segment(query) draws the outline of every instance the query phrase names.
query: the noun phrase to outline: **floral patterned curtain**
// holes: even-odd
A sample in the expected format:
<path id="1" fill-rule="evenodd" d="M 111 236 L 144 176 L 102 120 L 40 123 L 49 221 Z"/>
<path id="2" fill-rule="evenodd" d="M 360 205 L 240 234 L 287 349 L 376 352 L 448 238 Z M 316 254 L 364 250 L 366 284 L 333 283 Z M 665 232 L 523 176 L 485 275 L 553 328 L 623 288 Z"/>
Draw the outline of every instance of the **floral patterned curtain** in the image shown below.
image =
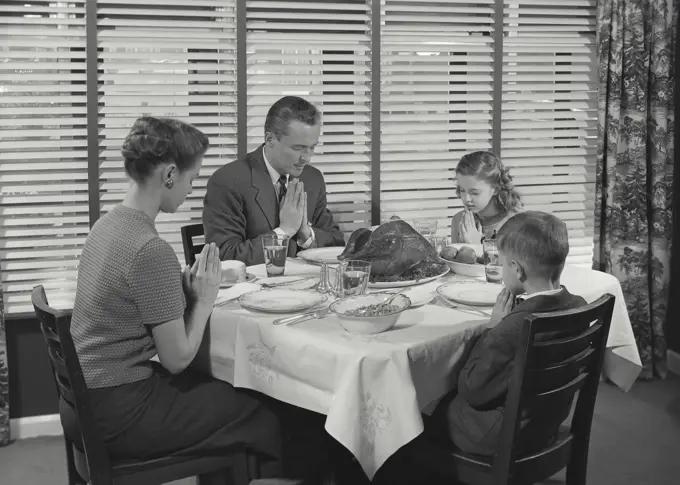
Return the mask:
<path id="1" fill-rule="evenodd" d="M 4 321 L 4 306 L 2 292 L 0 287 L 0 446 L 8 444 L 10 440 L 9 417 L 9 379 L 7 363 L 6 345 L 6 341 Z"/>
<path id="2" fill-rule="evenodd" d="M 678 0 L 600 0 L 598 6 L 599 105 L 599 134 L 596 179 L 594 268 L 614 275 L 620 280 L 643 363 L 643 377 L 666 376 L 666 345 L 663 329 L 668 304 L 672 231 L 672 197 L 674 157 L 674 69 Z"/>

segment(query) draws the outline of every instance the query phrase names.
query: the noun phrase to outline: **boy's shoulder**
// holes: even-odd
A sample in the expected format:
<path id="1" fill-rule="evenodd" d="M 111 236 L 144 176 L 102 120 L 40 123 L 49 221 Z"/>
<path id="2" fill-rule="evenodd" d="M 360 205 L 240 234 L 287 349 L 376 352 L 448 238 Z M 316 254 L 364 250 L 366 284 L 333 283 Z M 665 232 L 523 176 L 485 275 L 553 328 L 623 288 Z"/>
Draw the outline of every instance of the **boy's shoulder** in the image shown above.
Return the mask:
<path id="1" fill-rule="evenodd" d="M 538 295 L 534 297 L 524 299 L 517 304 L 513 310 L 502 319 L 497 326 L 504 322 L 508 325 L 513 322 L 519 321 L 521 323 L 527 315 L 534 313 L 560 311 L 577 308 L 587 304 L 586 300 L 581 296 L 572 294 L 563 286 L 561 292 L 551 295 Z"/>
<path id="2" fill-rule="evenodd" d="M 562 298 L 563 304 L 563 308 L 560 309 L 565 310 L 572 309 L 587 305 L 587 301 L 583 297 L 579 295 L 573 294 L 564 286 L 562 286 L 562 291 L 560 294 Z"/>

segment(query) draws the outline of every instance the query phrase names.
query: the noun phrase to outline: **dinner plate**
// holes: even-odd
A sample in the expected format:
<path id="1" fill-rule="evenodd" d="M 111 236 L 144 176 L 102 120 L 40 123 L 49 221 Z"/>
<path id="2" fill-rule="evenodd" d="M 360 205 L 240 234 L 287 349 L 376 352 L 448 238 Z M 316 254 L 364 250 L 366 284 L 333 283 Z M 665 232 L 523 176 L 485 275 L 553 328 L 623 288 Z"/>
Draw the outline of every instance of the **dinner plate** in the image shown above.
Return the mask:
<path id="1" fill-rule="evenodd" d="M 253 274 L 249 273 L 246 274 L 246 279 L 243 281 L 235 281 L 237 282 L 232 281 L 224 282 L 220 283 L 220 288 L 230 288 L 239 283 L 246 282 L 250 283 L 251 282 L 255 281 L 258 277 Z"/>
<path id="2" fill-rule="evenodd" d="M 242 307 L 251 310 L 268 313 L 287 313 L 303 311 L 326 302 L 328 298 L 326 295 L 307 290 L 299 290 L 284 288 L 275 288 L 273 289 L 265 289 L 249 292 L 244 294 L 239 297 L 239 302 Z"/>
<path id="3" fill-rule="evenodd" d="M 272 285 L 279 286 L 282 288 L 289 289 L 306 290 L 315 286 L 319 281 L 319 275 L 290 275 L 288 276 L 279 276 L 263 278 L 257 281 L 260 285 Z"/>
<path id="4" fill-rule="evenodd" d="M 396 288 L 405 287 L 423 284 L 428 282 L 433 281 L 449 273 L 450 269 L 451 268 L 447 267 L 441 274 L 434 276 L 417 280 L 411 280 L 388 282 L 369 282 L 368 285 L 369 288 Z"/>
<path id="5" fill-rule="evenodd" d="M 493 306 L 499 293 L 504 286 L 494 283 L 476 282 L 474 283 L 451 283 L 442 285 L 437 288 L 437 293 L 447 299 L 462 304 L 472 306 Z"/>
<path id="6" fill-rule="evenodd" d="M 343 252 L 345 248 L 340 246 L 335 246 L 333 247 L 315 248 L 303 250 L 296 254 L 297 256 L 309 262 L 319 264 L 325 263 L 330 264 L 339 264 L 338 256 Z"/>

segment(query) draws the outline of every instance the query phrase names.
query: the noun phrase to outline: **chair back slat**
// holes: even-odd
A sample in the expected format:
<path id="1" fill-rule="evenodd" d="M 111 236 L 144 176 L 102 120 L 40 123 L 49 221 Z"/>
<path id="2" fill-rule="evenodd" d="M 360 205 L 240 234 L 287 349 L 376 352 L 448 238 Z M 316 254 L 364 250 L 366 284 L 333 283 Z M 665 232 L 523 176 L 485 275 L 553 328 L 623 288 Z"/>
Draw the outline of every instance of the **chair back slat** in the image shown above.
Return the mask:
<path id="1" fill-rule="evenodd" d="M 70 331 L 71 316 L 69 312 L 59 311 L 49 306 L 43 286 L 36 286 L 32 293 L 32 303 L 48 348 L 48 353 L 55 377 L 57 387 L 60 397 L 75 408 L 79 429 L 87 459 L 90 482 L 94 485 L 112 485 L 111 468 L 111 463 L 103 441 L 97 430 L 96 423 L 83 373 L 77 355 Z"/>
<path id="2" fill-rule="evenodd" d="M 597 391 L 615 299 L 612 295 L 606 294 L 595 302 L 580 308 L 557 312 L 532 314 L 525 319 L 514 361 L 512 380 L 505 401 L 505 412 L 499 439 L 499 451 L 494 460 L 492 470 L 492 483 L 510 483 L 527 478 L 516 474 L 532 468 L 531 482 L 541 481 L 541 476 L 548 477 L 569 463 L 577 461 L 580 465 L 587 463 L 588 443 Z M 530 457 L 521 457 L 520 435 L 521 423 L 535 418 L 534 430 L 541 426 L 548 428 L 559 425 L 559 421 L 567 416 L 576 397 L 576 407 L 570 430 L 572 437 L 564 441 L 565 453 L 554 447 L 534 454 Z M 537 471 L 536 466 L 546 469 Z M 521 462 L 521 468 L 516 467 Z"/>
<path id="3" fill-rule="evenodd" d="M 557 404 L 571 401 L 575 395 L 584 385 L 588 374 L 585 372 L 580 372 L 576 377 L 569 382 L 559 387 L 535 394 L 526 400 L 531 403 L 530 405 L 537 408 L 542 407 L 546 408 L 552 404 Z"/>
<path id="4" fill-rule="evenodd" d="M 568 329 L 572 334 L 566 337 L 560 338 L 557 333 L 537 333 L 537 338 L 533 345 L 532 360 L 528 365 L 531 368 L 544 368 L 556 363 L 560 363 L 578 354 L 591 346 L 594 337 L 600 327 L 598 323 L 588 323 L 584 325 L 585 321 L 581 321 L 578 326 L 575 325 Z M 549 340 L 544 340 L 547 334 Z"/>
<path id="5" fill-rule="evenodd" d="M 527 381 L 526 383 L 528 394 L 541 394 L 561 387 L 572 380 L 582 372 L 584 367 L 588 366 L 596 356 L 595 348 L 587 348 L 579 354 L 558 364 L 551 367 L 536 369 L 528 369 L 526 377 Z"/>
<path id="6" fill-rule="evenodd" d="M 584 328 L 589 324 L 601 318 L 601 312 L 593 303 L 580 308 L 557 312 L 535 313 L 535 318 L 541 318 L 541 325 L 534 330 L 538 334 L 563 333 L 568 332 L 570 328 L 577 327 Z M 576 313 L 578 317 L 574 318 Z"/>
<path id="7" fill-rule="evenodd" d="M 54 374 L 59 396 L 65 400 L 71 407 L 75 407 L 75 401 L 68 374 L 65 362 L 58 349 L 52 346 L 48 346 L 48 353 Z"/>
<path id="8" fill-rule="evenodd" d="M 181 233 L 186 264 L 190 266 L 194 264 L 197 255 L 200 254 L 205 244 L 204 235 L 204 228 L 202 224 L 193 224 L 181 227 Z M 194 240 L 199 240 L 198 242 Z"/>

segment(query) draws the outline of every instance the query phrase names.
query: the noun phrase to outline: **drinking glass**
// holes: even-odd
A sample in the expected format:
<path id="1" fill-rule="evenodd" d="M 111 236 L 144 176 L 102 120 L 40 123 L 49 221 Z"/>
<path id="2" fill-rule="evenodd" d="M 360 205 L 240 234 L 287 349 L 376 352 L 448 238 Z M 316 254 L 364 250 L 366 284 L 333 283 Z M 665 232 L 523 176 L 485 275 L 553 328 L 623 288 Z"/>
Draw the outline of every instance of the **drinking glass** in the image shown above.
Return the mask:
<path id="1" fill-rule="evenodd" d="M 484 252 L 483 257 L 485 265 L 485 274 L 487 282 L 500 283 L 502 282 L 502 267 L 500 263 L 496 240 L 494 239 L 485 238 L 483 241 L 483 250 Z"/>
<path id="2" fill-rule="evenodd" d="M 436 220 L 432 220 L 418 219 L 414 221 L 414 229 L 421 234 L 425 238 L 436 235 L 438 225 Z"/>
<path id="3" fill-rule="evenodd" d="M 435 250 L 437 255 L 441 255 L 442 250 L 449 245 L 448 242 L 449 242 L 447 237 L 432 236 L 427 238 L 429 242 Z"/>
<path id="4" fill-rule="evenodd" d="M 262 237 L 262 241 L 266 271 L 268 277 L 276 276 L 280 276 L 284 274 L 290 236 L 274 234 L 268 234 Z"/>
<path id="5" fill-rule="evenodd" d="M 368 285 L 371 268 L 370 262 L 358 260 L 342 261 L 336 268 L 336 281 L 335 296 L 341 298 L 355 296 L 364 294 Z"/>

